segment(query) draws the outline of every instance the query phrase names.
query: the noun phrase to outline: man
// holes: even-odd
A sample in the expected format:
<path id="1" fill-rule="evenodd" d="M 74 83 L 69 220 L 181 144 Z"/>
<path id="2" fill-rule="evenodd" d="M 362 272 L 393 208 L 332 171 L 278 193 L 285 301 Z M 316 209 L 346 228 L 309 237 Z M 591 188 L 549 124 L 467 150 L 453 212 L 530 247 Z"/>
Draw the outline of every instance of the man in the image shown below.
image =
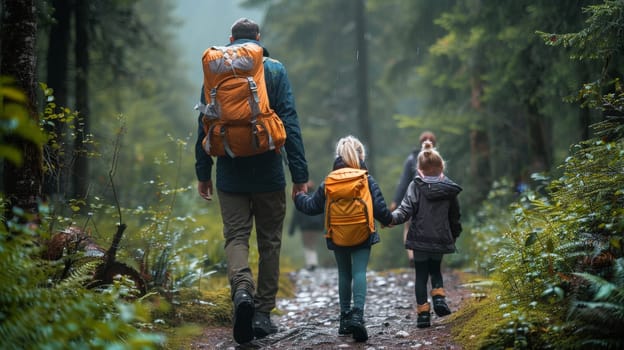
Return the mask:
<path id="1" fill-rule="evenodd" d="M 283 224 L 286 211 L 285 176 L 283 163 L 284 152 L 278 153 L 272 150 L 253 156 L 232 158 L 228 156 L 217 156 L 216 173 L 216 184 L 223 224 L 228 275 L 234 307 L 233 332 L 234 339 L 240 344 L 278 332 L 270 318 L 270 312 L 275 307 L 279 276 L 279 261 Z M 284 146 L 293 185 L 292 196 L 299 191 L 307 192 L 308 171 L 300 128 L 293 95 L 285 68 L 279 61 L 269 58 L 268 50 L 264 49 L 264 62 L 265 80 L 270 106 L 282 120 L 287 136 Z M 205 135 L 200 114 L 198 133 L 195 152 L 199 195 L 206 200 L 212 200 L 213 184 L 211 178 L 213 159 L 202 149 L 202 141 Z M 234 23 L 231 29 L 230 45 L 251 42 L 260 45 L 260 31 L 257 23 L 242 17 Z M 254 280 L 249 265 L 249 239 L 255 223 L 259 260 L 257 285 Z M 201 100 L 205 101 L 202 87 Z"/>

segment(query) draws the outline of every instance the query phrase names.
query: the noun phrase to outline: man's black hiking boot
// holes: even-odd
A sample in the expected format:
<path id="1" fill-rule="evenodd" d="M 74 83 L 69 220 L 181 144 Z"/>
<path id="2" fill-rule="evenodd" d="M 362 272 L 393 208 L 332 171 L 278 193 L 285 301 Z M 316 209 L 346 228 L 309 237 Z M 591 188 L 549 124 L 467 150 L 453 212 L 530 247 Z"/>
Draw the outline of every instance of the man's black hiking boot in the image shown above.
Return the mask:
<path id="1" fill-rule="evenodd" d="M 233 336 L 235 341 L 240 344 L 246 343 L 254 339 L 254 334 L 252 324 L 252 322 L 254 315 L 254 302 L 249 292 L 243 289 L 241 289 L 236 291 L 233 302 L 234 306 L 233 327 Z"/>
<path id="2" fill-rule="evenodd" d="M 267 336 L 278 332 L 278 327 L 271 321 L 270 317 L 270 313 L 262 312 L 256 312 L 253 319 L 253 330 L 256 338 L 263 338 Z"/>

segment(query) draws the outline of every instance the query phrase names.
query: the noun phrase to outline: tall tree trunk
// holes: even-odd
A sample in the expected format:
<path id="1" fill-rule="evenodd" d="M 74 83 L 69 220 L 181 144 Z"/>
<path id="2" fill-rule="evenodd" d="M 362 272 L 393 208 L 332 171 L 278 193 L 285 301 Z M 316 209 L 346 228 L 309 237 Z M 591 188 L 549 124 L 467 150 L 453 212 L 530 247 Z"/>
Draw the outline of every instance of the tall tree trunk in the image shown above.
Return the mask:
<path id="1" fill-rule="evenodd" d="M 55 21 L 51 27 L 48 40 L 49 41 L 47 57 L 47 83 L 54 91 L 55 103 L 57 107 L 68 107 L 68 62 L 70 35 L 71 11 L 70 0 L 53 0 L 52 5 L 54 9 L 54 16 Z M 48 168 L 44 178 L 44 193 L 49 196 L 55 193 L 65 193 L 61 170 L 65 168 L 64 161 L 62 154 L 55 145 L 62 147 L 66 142 L 64 136 L 66 128 L 64 123 L 54 119 L 53 126 L 48 127 L 48 131 L 56 135 L 50 142 L 48 148 L 50 151 L 46 153 Z"/>
<path id="2" fill-rule="evenodd" d="M 76 38 L 75 49 L 76 71 L 75 83 L 76 93 L 76 108 L 80 117 L 75 119 L 76 140 L 74 146 L 76 157 L 73 169 L 73 192 L 74 198 L 80 198 L 85 199 L 88 191 L 88 160 L 87 156 L 88 148 L 86 141 L 90 134 L 89 125 L 88 81 L 89 63 L 88 50 L 88 1 L 77 1 L 75 9 L 75 26 Z"/>
<path id="3" fill-rule="evenodd" d="M 38 121 L 36 93 L 37 86 L 36 79 L 36 58 L 35 54 L 37 25 L 35 5 L 35 0 L 3 0 L 2 5 L 1 53 L 0 74 L 4 76 L 10 76 L 16 79 L 18 86 L 24 91 L 28 98 L 28 112 L 33 120 Z M 42 174 L 42 155 L 40 147 L 33 143 L 19 138 L 12 138 L 6 141 L 20 149 L 23 157 L 23 164 L 19 166 L 8 161 L 4 161 L 3 182 L 5 195 L 10 202 L 10 206 L 16 206 L 33 213 L 37 213 L 37 202 L 41 196 Z"/>
<path id="4" fill-rule="evenodd" d="M 374 142 L 371 131 L 371 122 L 369 118 L 368 83 L 368 58 L 366 38 L 365 8 L 364 4 L 364 0 L 356 0 L 356 25 L 357 47 L 357 88 L 358 110 L 357 110 L 363 141 L 367 144 L 368 152 L 367 166 L 372 173 L 374 173 Z"/>
<path id="5" fill-rule="evenodd" d="M 473 179 L 472 183 L 479 187 L 475 192 L 483 196 L 475 199 L 477 203 L 483 199 L 489 190 L 492 181 L 491 166 L 491 155 L 487 130 L 484 126 L 483 128 L 471 130 L 470 135 L 470 174 Z M 478 112 L 482 112 L 483 110 L 480 98 L 482 94 L 482 82 L 476 72 L 471 80 L 471 108 Z"/>

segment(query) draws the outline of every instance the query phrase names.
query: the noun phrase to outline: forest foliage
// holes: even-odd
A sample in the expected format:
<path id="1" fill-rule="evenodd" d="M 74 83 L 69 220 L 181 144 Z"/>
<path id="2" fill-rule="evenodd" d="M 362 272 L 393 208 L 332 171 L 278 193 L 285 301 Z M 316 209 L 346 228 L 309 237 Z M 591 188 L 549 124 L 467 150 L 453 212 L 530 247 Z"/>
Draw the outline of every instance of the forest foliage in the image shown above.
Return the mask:
<path id="1" fill-rule="evenodd" d="M 603 74 L 599 79 L 582 83 L 574 100 L 580 105 L 596 109 L 604 118 L 591 126 L 594 136 L 571 146 L 569 156 L 559 165 L 562 175 L 556 178 L 534 173 L 533 177 L 540 185 L 519 195 L 510 193 L 507 186 L 496 186 L 482 207 L 471 232 L 474 236 L 473 245 L 475 263 L 479 270 L 489 280 L 472 285 L 488 298 L 467 322 L 487 318 L 488 322 L 477 331 L 459 330 L 459 337 L 465 339 L 471 334 L 480 333 L 475 348 L 509 348 L 526 349 L 549 348 L 575 349 L 579 348 L 614 349 L 624 346 L 624 339 L 617 329 L 623 325 L 624 261 L 624 193 L 621 187 L 624 176 L 624 91 L 620 75 L 607 80 Z M 546 44 L 572 48 L 571 60 L 594 60 L 606 68 L 612 56 L 621 52 L 622 43 L 614 34 L 623 30 L 624 3 L 587 7 L 587 27 L 575 33 L 539 33 Z"/>
<path id="2" fill-rule="evenodd" d="M 371 173 L 379 183 L 389 204 L 406 156 L 418 146 L 415 141 L 422 130 L 434 130 L 450 176 L 464 187 L 461 200 L 465 230 L 459 242 L 460 253 L 448 257 L 447 264 L 475 269 L 486 281 L 475 286 L 491 302 L 482 308 L 493 319 L 478 340 L 464 340 L 488 348 L 540 348 L 544 346 L 574 348 L 576 343 L 603 348 L 622 346 L 621 337 L 605 324 L 622 324 L 623 206 L 622 94 L 624 6 L 621 0 L 587 1 L 515 1 L 504 5 L 494 1 L 465 0 L 421 1 L 364 0 L 367 52 L 358 52 L 357 1 L 284 1 L 246 0 L 244 4 L 267 9 L 261 20 L 262 40 L 273 56 L 286 65 L 296 98 L 311 178 L 318 183 L 331 167 L 335 140 L 349 133 L 362 138 L 368 149 Z M 1 81 L 2 137 L 18 136 L 43 146 L 46 176 L 55 183 L 43 191 L 48 200 L 40 205 L 39 227 L 24 226 L 22 212 L 15 207 L 15 222 L 6 218 L 2 236 L 2 284 L 6 289 L 3 314 L 16 318 L 0 327 L 0 332 L 13 342 L 36 341 L 54 348 L 62 340 L 96 348 L 107 341 L 131 348 L 157 346 L 164 338 L 139 332 L 196 319 L 179 307 L 181 298 L 207 298 L 206 291 L 216 292 L 215 300 L 224 299 L 224 257 L 218 201 L 206 205 L 195 192 L 193 157 L 197 120 L 187 101 L 197 95 L 185 77 L 173 33 L 179 20 L 170 15 L 174 1 L 92 1 L 88 8 L 89 57 L 88 74 L 69 53 L 64 60 L 39 60 L 38 73 L 42 83 L 40 124 L 33 126 L 26 116 L 22 96 L 5 78 Z M 70 226 L 78 226 L 100 246 L 110 246 L 118 224 L 127 225 L 116 259 L 142 276 L 149 290 L 144 298 L 126 300 L 133 281 L 118 280 L 102 293 L 80 287 L 99 264 L 82 260 L 80 251 L 66 249 L 61 262 L 41 262 L 39 244 Z M 61 20 L 59 6 L 69 2 L 39 0 L 38 57 L 45 57 L 54 48 L 52 34 Z M 404 265 L 400 228 L 382 230 L 382 243 L 374 248 L 370 268 L 379 269 Z M 88 191 L 76 197 L 77 158 L 88 158 Z M 366 54 L 368 91 L 365 97 L 358 90 L 358 63 Z M 297 240 L 285 239 L 284 264 L 297 262 Z M 59 321 L 76 327 L 31 329 L 29 325 L 48 324 L 40 315 L 53 315 Z M 19 164 L 20 153 L 2 144 L 0 158 Z M 80 111 L 81 80 L 88 76 L 88 107 Z M 229 322 L 228 308 L 221 304 L 210 322 Z M 58 70 L 66 70 L 66 86 L 50 82 Z M 358 116 L 362 101 L 368 105 L 368 122 Z M 61 278 L 48 277 L 71 267 L 72 273 Z M 75 45 L 78 33 L 69 31 L 66 42 Z M 372 130 L 371 139 L 364 138 L 366 127 Z"/>

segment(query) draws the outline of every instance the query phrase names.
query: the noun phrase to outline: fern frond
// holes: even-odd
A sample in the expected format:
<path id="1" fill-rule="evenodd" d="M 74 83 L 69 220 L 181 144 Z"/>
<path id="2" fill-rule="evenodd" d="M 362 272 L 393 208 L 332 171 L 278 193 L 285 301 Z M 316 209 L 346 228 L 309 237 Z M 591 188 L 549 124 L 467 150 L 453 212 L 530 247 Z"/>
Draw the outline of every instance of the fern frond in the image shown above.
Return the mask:
<path id="1" fill-rule="evenodd" d="M 101 261 L 89 261 L 82 264 L 75 264 L 69 274 L 66 278 L 60 281 L 56 287 L 60 289 L 69 289 L 82 287 L 92 280 L 95 271 L 97 266 L 101 264 Z"/>

